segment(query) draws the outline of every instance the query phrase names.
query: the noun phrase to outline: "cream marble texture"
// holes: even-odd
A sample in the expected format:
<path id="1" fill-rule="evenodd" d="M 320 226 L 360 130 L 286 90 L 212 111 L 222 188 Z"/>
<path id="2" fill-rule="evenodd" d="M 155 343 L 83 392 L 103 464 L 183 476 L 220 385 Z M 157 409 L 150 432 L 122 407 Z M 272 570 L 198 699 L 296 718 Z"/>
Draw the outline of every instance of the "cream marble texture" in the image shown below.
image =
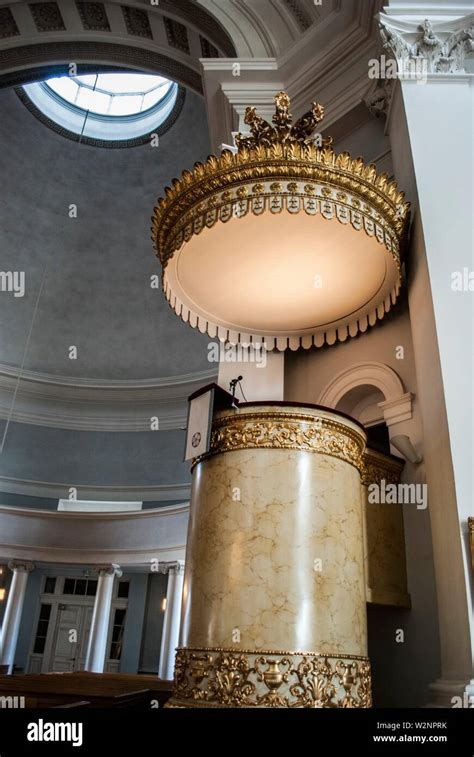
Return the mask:
<path id="1" fill-rule="evenodd" d="M 403 509 L 400 503 L 379 503 L 369 502 L 369 484 L 380 484 L 383 479 L 387 485 L 399 483 L 404 461 L 377 451 L 367 448 L 364 457 L 367 471 L 363 477 L 362 494 L 365 528 L 364 554 L 367 585 L 367 602 L 374 604 L 410 608 L 411 602 L 407 587 L 407 579 Z"/>
<path id="2" fill-rule="evenodd" d="M 187 546 L 181 645 L 194 648 L 217 647 L 251 650 L 298 651 L 352 655 L 367 655 L 366 610 L 361 489 L 359 471 L 352 464 L 332 456 L 308 451 L 260 448 L 236 450 L 217 454 L 198 463 L 194 470 Z M 248 412 L 297 412 L 330 418 L 357 431 L 358 427 L 334 413 L 298 408 L 249 407 Z M 247 411 L 242 409 L 238 417 L 242 418 Z"/>
<path id="3" fill-rule="evenodd" d="M 366 561 L 368 601 L 374 604 L 394 606 L 410 607 L 410 598 L 407 591 L 407 582 L 404 531 L 402 506 L 398 504 L 376 504 L 367 502 L 368 496 L 367 487 L 362 487 L 364 503 L 364 509 L 366 513 L 367 545 Z"/>

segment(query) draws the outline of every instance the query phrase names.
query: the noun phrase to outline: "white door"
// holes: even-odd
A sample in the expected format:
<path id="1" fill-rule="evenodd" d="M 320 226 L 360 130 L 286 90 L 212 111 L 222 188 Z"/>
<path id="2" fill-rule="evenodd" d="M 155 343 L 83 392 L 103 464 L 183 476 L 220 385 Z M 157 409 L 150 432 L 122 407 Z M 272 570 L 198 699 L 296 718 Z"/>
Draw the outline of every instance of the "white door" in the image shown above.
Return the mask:
<path id="1" fill-rule="evenodd" d="M 54 672 L 71 672 L 84 669 L 84 662 L 87 646 L 93 607 L 70 604 L 59 604 L 58 613 L 50 660 L 49 671 Z"/>

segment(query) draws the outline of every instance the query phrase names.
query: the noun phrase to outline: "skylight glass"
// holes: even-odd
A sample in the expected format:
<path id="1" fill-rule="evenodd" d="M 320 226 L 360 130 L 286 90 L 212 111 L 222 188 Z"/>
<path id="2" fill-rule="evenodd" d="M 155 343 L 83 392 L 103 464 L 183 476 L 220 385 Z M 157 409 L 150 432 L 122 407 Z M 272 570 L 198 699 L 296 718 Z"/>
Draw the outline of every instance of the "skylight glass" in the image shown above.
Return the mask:
<path id="1" fill-rule="evenodd" d="M 144 74 L 111 73 L 107 74 L 87 75 L 78 76 L 73 78 L 68 76 L 53 78 L 46 81 L 47 86 L 70 104 L 100 115 L 110 115 L 114 116 L 133 115 L 140 113 L 156 105 L 167 93 L 172 85 L 170 81 L 162 77 Z"/>
<path id="2" fill-rule="evenodd" d="M 173 110 L 178 95 L 178 84 L 161 76 L 138 73 L 123 73 L 115 72 L 81 75 L 73 77 L 67 76 L 56 77 L 24 86 L 24 90 L 33 103 L 42 113 L 62 127 L 81 136 L 106 141 L 121 141 L 136 138 L 150 133 L 165 121 Z"/>

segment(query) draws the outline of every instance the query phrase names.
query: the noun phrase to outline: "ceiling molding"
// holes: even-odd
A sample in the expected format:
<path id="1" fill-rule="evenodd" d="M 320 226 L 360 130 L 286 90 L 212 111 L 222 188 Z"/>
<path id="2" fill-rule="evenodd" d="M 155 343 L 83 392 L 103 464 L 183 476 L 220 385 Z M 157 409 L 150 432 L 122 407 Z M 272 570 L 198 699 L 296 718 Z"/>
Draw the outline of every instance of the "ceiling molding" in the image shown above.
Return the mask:
<path id="1" fill-rule="evenodd" d="M 130 511 L 107 512 L 101 511 L 69 511 L 61 510 L 55 511 L 30 508 L 23 508 L 15 506 L 6 506 L 0 505 L 0 513 L 8 513 L 14 515 L 19 518 L 27 519 L 35 516 L 39 516 L 46 521 L 56 521 L 60 518 L 65 518 L 64 522 L 79 521 L 88 521 L 96 523 L 100 521 L 117 522 L 132 522 L 138 520 L 148 519 L 149 520 L 164 519 L 171 515 L 185 514 L 189 513 L 190 506 L 189 502 L 181 502 L 176 504 L 170 505 L 157 509 L 153 509 Z"/>
<path id="2" fill-rule="evenodd" d="M 342 0 L 326 0 L 318 7 L 313 0 L 269 0 L 258 2 L 254 0 L 197 0 L 197 2 L 218 20 L 226 29 L 233 40 L 238 58 L 273 56 L 278 56 L 290 47 L 316 25 L 324 23 L 325 19 L 340 7 Z M 343 0 L 346 4 L 354 0 Z"/>
<path id="3" fill-rule="evenodd" d="M 0 554 L 2 558 L 24 558 L 52 563 L 117 563 L 121 565 L 138 564 L 151 566 L 151 561 L 166 561 L 183 558 L 190 505 L 181 504 L 177 506 L 133 513 L 72 513 L 56 512 L 0 506 Z"/>
<path id="4" fill-rule="evenodd" d="M 151 418 L 158 418 L 158 430 L 165 430 L 185 428 L 187 420 L 187 398 L 204 385 L 216 380 L 218 374 L 215 370 L 158 379 L 149 379 L 130 381 L 107 381 L 55 376 L 27 371 L 23 371 L 18 381 L 18 369 L 0 364 L 0 419 L 9 419 L 15 422 L 57 428 L 88 431 L 129 432 L 150 431 Z"/>
<path id="5" fill-rule="evenodd" d="M 0 43 L 0 87 L 11 86 L 25 82 L 25 75 L 29 76 L 27 82 L 39 77 L 33 73 L 41 66 L 42 76 L 48 75 L 45 71 L 45 64 L 51 63 L 49 75 L 67 75 L 70 61 L 78 63 L 95 63 L 102 66 L 108 64 L 141 71 L 160 74 L 190 88 L 199 94 L 202 94 L 202 81 L 199 71 L 168 54 L 145 48 L 136 44 L 118 44 L 107 41 L 86 41 L 84 39 L 76 41 L 46 41 L 39 43 L 5 48 Z"/>
<path id="6" fill-rule="evenodd" d="M 382 0 L 367 0 L 363 3 L 350 0 L 346 2 L 333 2 L 328 13 L 279 54 L 265 57 L 264 53 L 239 59 L 239 71 L 235 76 L 234 60 L 203 61 L 204 87 L 213 148 L 217 151 L 221 144 L 231 144 L 230 134 L 237 128 L 243 129 L 244 104 L 256 106 L 263 115 L 272 104 L 268 102 L 269 92 L 275 92 L 282 88 L 286 89 L 292 98 L 293 115 L 297 117 L 307 110 L 310 102 L 316 99 L 325 105 L 326 113 L 324 130 L 358 106 L 366 97 L 371 82 L 368 75 L 368 59 L 378 56 L 380 45 L 376 16 L 382 5 Z"/>
<path id="7" fill-rule="evenodd" d="M 236 55 L 235 47 L 227 31 L 212 15 L 189 0 L 183 0 L 179 3 L 163 0 L 155 5 L 143 0 L 129 0 L 125 3 L 115 0 L 101 3 L 75 2 L 64 0 L 31 3 L 14 0 L 0 8 L 0 86 L 22 83 L 13 76 L 18 71 L 28 72 L 30 79 L 35 69 L 49 62 L 53 65 L 65 64 L 64 73 L 70 73 L 66 66 L 72 62 L 79 63 L 113 64 L 165 75 L 202 94 L 202 84 L 199 60 L 203 55 L 232 56 Z"/>
<path id="8" fill-rule="evenodd" d="M 189 501 L 191 492 L 191 483 L 178 483 L 178 484 L 134 486 L 95 486 L 74 484 L 79 499 L 98 501 L 125 501 L 164 502 L 175 501 L 179 503 Z M 37 481 L 0 476 L 0 505 L 2 500 L 1 492 L 16 495 L 49 499 L 57 499 L 68 498 L 72 483 L 62 483 Z"/>

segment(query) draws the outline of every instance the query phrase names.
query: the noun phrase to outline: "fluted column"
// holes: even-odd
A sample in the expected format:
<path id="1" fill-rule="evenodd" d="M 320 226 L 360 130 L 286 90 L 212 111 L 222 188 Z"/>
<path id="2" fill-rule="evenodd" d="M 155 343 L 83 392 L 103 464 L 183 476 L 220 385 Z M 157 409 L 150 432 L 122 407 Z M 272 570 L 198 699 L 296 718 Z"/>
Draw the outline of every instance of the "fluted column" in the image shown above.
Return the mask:
<path id="1" fill-rule="evenodd" d="M 32 562 L 10 561 L 9 567 L 13 572 L 13 576 L 8 595 L 6 608 L 2 627 L 1 642 L 1 665 L 8 665 L 8 672 L 12 674 L 13 670 L 16 649 L 28 577 L 29 573 L 33 571 L 35 567 Z"/>
<path id="2" fill-rule="evenodd" d="M 158 674 L 160 678 L 167 680 L 171 680 L 173 676 L 175 662 L 176 650 L 179 642 L 180 622 L 183 588 L 184 574 L 184 561 L 178 561 L 165 567 L 168 577 L 168 582 L 166 600 L 166 606 L 163 624 L 159 669 Z"/>
<path id="3" fill-rule="evenodd" d="M 100 673 L 104 671 L 104 667 L 107 649 L 107 641 L 111 607 L 113 591 L 113 585 L 115 576 L 121 577 L 122 573 L 118 565 L 112 564 L 113 565 L 97 566 L 95 569 L 98 575 L 98 583 L 86 656 L 85 669 L 87 671 Z"/>

